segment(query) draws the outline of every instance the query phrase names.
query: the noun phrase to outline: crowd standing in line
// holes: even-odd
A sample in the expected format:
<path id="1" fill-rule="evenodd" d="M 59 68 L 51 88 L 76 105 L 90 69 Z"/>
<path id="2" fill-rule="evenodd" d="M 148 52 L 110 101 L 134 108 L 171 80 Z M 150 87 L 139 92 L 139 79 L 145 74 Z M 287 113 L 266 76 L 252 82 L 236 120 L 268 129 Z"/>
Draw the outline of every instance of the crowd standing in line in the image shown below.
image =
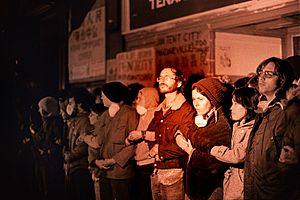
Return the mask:
<path id="1" fill-rule="evenodd" d="M 166 66 L 161 70 L 155 87 L 149 88 L 137 83 L 129 87 L 119 82 L 106 83 L 93 91 L 94 97 L 85 88 L 69 88 L 58 96 L 41 98 L 37 105 L 40 114 L 30 128 L 31 134 L 21 142 L 25 145 L 31 145 L 35 165 L 38 199 L 50 200 L 55 199 L 119 200 L 128 199 L 190 200 L 273 199 L 300 199 L 300 162 L 299 114 L 300 106 L 299 72 L 300 66 L 298 55 L 285 59 L 270 57 L 259 64 L 255 74 L 247 75 L 231 85 L 217 78 L 192 75 L 187 84 L 180 70 L 173 66 Z"/>

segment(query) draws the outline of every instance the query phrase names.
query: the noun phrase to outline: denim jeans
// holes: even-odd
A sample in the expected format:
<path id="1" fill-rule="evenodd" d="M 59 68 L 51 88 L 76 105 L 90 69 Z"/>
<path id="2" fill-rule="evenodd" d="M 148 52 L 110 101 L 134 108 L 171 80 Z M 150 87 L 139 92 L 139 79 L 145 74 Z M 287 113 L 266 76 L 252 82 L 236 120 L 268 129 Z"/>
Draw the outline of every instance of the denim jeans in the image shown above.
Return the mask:
<path id="1" fill-rule="evenodd" d="M 179 179 L 177 182 L 171 185 L 164 185 L 158 181 L 158 177 L 156 174 L 152 174 L 154 175 L 151 175 L 151 187 L 153 200 L 184 200 L 185 196 L 185 194 L 183 182 L 183 178 Z"/>

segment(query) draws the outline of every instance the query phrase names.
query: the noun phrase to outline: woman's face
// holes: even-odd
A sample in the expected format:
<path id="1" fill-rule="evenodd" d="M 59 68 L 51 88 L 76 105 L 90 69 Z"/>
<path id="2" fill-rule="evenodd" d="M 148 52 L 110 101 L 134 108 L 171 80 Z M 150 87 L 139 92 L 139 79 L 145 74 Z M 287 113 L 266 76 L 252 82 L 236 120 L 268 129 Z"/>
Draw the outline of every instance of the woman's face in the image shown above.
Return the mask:
<path id="1" fill-rule="evenodd" d="M 91 125 L 95 125 L 97 123 L 98 119 L 98 114 L 92 111 L 91 112 L 89 115 L 89 120 Z"/>
<path id="2" fill-rule="evenodd" d="M 212 106 L 210 102 L 207 97 L 196 91 L 198 90 L 195 89 L 193 90 L 192 91 L 192 98 L 194 107 L 198 115 L 204 115 L 208 113 L 212 108 Z"/>
<path id="3" fill-rule="evenodd" d="M 236 102 L 234 97 L 234 95 L 232 99 L 231 114 L 232 120 L 237 121 L 241 121 L 246 116 L 247 112 L 246 108 L 245 108 L 240 104 Z"/>

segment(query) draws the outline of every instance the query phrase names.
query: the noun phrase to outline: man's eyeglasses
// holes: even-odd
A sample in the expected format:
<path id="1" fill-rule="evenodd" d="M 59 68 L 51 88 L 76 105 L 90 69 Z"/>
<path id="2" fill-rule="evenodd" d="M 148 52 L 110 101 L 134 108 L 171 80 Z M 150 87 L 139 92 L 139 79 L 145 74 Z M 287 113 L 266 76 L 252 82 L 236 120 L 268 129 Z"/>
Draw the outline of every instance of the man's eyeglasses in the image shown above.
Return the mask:
<path id="1" fill-rule="evenodd" d="M 177 77 L 172 77 L 164 76 L 166 77 L 159 76 L 156 80 L 158 81 L 156 82 L 164 81 L 162 80 L 169 81 L 177 79 L 175 78 Z"/>
<path id="2" fill-rule="evenodd" d="M 277 76 L 279 75 L 275 72 L 271 71 L 259 71 L 258 74 L 259 77 L 270 78 L 274 78 L 272 77 Z"/>

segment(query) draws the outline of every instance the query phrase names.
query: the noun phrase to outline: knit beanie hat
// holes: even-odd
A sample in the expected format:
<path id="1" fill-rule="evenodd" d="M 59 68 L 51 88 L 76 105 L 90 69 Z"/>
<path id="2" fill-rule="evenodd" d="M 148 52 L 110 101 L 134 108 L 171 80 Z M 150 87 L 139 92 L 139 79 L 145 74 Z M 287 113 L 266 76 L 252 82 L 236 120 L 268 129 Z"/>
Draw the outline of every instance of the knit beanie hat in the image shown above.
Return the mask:
<path id="1" fill-rule="evenodd" d="M 210 78 L 205 78 L 193 84 L 192 86 L 193 90 L 195 87 L 198 88 L 198 89 L 200 93 L 205 93 L 202 95 L 204 95 L 208 98 L 210 102 L 214 107 L 218 108 L 222 102 L 225 95 L 226 90 L 227 92 L 227 87 L 221 82 L 217 79 L 208 77 Z"/>
<path id="2" fill-rule="evenodd" d="M 124 100 L 124 99 L 128 92 L 128 87 L 123 84 L 124 83 L 118 82 L 108 82 L 110 83 L 105 83 L 102 88 L 102 90 L 106 97 L 111 101 L 115 103 L 119 103 Z"/>
<path id="3" fill-rule="evenodd" d="M 54 98 L 50 96 L 49 96 L 42 98 L 38 103 L 39 109 L 41 109 L 41 110 L 46 112 L 50 116 L 54 116 L 59 114 L 59 110 L 58 101 Z"/>

